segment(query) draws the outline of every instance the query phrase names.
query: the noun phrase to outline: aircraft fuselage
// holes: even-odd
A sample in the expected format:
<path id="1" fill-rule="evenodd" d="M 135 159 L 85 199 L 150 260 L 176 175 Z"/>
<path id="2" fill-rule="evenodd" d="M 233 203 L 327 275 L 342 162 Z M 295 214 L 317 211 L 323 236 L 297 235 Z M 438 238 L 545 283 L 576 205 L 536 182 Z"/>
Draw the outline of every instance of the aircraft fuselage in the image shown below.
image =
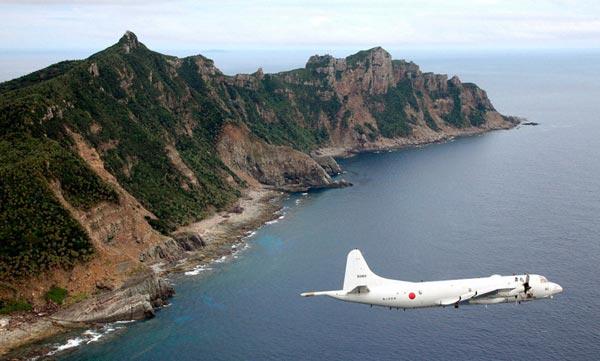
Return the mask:
<path id="1" fill-rule="evenodd" d="M 550 282 L 543 276 L 526 274 L 507 276 L 493 275 L 488 277 L 424 282 L 410 282 L 383 278 L 373 273 L 369 268 L 359 250 L 353 250 L 348 254 L 343 289 L 334 291 L 304 292 L 301 296 L 327 296 L 344 301 L 395 308 L 416 308 L 453 306 L 457 307 L 461 304 L 490 304 L 528 301 L 549 298 L 563 291 L 562 287 L 556 283 Z"/>
<path id="2" fill-rule="evenodd" d="M 480 304 L 490 304 L 527 301 L 552 297 L 563 289 L 555 283 L 545 281 L 543 277 L 536 275 L 529 275 L 529 283 L 531 288 L 526 292 L 520 287 L 528 275 L 504 276 L 495 275 L 490 277 L 426 282 L 410 282 L 391 280 L 386 280 L 379 285 L 370 287 L 368 292 L 359 292 L 349 293 L 342 291 L 327 291 L 327 296 L 344 301 L 396 308 L 419 308 L 456 305 L 461 303 Z M 496 288 L 502 289 L 477 298 L 472 298 L 478 290 Z"/>

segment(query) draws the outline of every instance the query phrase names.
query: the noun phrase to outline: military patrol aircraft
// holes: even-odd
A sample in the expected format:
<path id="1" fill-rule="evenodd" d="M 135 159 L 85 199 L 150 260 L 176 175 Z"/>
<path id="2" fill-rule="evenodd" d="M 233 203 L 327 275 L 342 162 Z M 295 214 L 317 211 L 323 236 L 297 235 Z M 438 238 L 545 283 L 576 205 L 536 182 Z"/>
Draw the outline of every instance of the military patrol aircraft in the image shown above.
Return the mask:
<path id="1" fill-rule="evenodd" d="M 316 296 L 327 296 L 344 301 L 401 309 L 416 308 L 453 306 L 457 308 L 462 304 L 493 304 L 511 302 L 519 302 L 550 298 L 563 291 L 562 287 L 556 283 L 550 282 L 543 276 L 531 274 L 525 274 L 509 276 L 493 275 L 489 277 L 425 282 L 412 282 L 388 279 L 378 276 L 371 271 L 361 253 L 357 248 L 348 253 L 344 281 L 343 290 L 305 292 L 300 295 L 305 297 Z"/>

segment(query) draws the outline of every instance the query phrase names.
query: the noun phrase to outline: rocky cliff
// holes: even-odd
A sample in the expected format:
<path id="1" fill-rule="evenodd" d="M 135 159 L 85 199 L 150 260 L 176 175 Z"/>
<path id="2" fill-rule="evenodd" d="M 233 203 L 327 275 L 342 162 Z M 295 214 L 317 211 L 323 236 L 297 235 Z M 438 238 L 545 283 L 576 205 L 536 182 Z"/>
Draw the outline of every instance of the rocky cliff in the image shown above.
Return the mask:
<path id="1" fill-rule="evenodd" d="M 245 179 L 254 180 L 262 184 L 271 186 L 286 191 L 304 191 L 314 188 L 336 188 L 348 185 L 345 181 L 332 181 L 331 174 L 340 167 L 332 157 L 326 160 L 320 158 L 314 159 L 302 152 L 286 146 L 274 145 L 266 143 L 250 133 L 245 126 L 225 125 L 217 143 L 217 152 L 225 164 L 237 174 Z"/>
<path id="2" fill-rule="evenodd" d="M 202 239 L 181 241 L 170 236 L 173 229 L 201 219 L 214 212 L 230 208 L 245 188 L 265 186 L 292 191 L 347 185 L 330 178 L 341 170 L 329 155 L 437 141 L 455 135 L 470 134 L 515 126 L 516 120 L 496 112 L 483 89 L 454 77 L 423 72 L 413 63 L 393 59 L 383 48 L 373 48 L 338 60 L 328 55 L 311 57 L 304 68 L 268 75 L 259 70 L 253 74 L 225 75 L 208 59 L 200 55 L 181 58 L 160 54 L 149 50 L 129 31 L 116 44 L 84 60 L 63 62 L 0 85 L 0 275 L 5 289 L 0 288 L 0 297 L 6 304 L 16 297 L 43 304 L 45 291 L 53 284 L 69 289 L 70 294 L 94 294 L 124 286 L 130 276 L 156 262 L 167 262 L 203 245 Z"/>

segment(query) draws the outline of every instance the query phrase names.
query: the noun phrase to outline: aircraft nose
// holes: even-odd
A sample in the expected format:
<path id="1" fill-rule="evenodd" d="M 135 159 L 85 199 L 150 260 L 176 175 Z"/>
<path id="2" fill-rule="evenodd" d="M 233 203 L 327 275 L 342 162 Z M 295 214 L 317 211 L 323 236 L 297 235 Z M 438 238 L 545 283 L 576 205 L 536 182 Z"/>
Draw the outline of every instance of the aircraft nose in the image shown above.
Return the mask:
<path id="1" fill-rule="evenodd" d="M 553 286 L 553 293 L 556 294 L 560 293 L 564 290 L 563 289 L 559 284 L 554 283 Z"/>

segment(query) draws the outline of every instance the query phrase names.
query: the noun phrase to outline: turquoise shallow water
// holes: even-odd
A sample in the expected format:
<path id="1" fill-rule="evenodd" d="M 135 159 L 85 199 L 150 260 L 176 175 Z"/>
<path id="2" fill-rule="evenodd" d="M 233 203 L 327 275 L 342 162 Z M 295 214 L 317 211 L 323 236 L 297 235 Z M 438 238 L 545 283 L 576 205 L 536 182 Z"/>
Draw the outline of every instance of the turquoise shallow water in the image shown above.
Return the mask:
<path id="1" fill-rule="evenodd" d="M 598 275 L 600 256 L 600 88 L 597 83 L 600 73 L 600 57 L 592 54 L 550 55 L 539 54 L 534 56 L 501 56 L 464 59 L 436 57 L 415 59 L 425 71 L 458 73 L 464 81 L 473 81 L 485 88 L 498 109 L 504 113 L 524 116 L 541 124 L 392 153 L 366 154 L 341 162 L 354 187 L 293 196 L 284 204 L 285 219 L 260 229 L 249 241 L 250 247 L 237 258 L 194 276 L 179 275 L 172 278 L 178 289 L 171 306 L 160 311 L 155 319 L 126 325 L 94 342 L 57 354 L 63 360 L 274 360 L 291 359 L 312 360 L 333 359 L 356 360 L 434 359 L 596 359 L 600 353 L 600 297 Z M 300 298 L 300 291 L 341 287 L 346 253 L 355 246 L 361 249 L 372 269 L 382 276 L 410 280 L 429 280 L 527 272 L 543 274 L 564 287 L 564 292 L 552 301 L 439 309 L 394 311 L 320 298 Z"/>

